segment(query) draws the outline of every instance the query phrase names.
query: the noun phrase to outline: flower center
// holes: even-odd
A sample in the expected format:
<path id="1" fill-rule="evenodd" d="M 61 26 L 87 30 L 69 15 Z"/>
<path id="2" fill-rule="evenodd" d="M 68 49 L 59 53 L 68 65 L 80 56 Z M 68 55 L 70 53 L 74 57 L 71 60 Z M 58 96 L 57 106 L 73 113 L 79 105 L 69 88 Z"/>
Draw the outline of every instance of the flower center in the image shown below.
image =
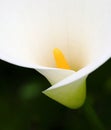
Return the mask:
<path id="1" fill-rule="evenodd" d="M 71 69 L 64 55 L 60 49 L 56 48 L 54 48 L 53 53 L 56 64 L 57 69 L 58 68 L 67 69 Z"/>

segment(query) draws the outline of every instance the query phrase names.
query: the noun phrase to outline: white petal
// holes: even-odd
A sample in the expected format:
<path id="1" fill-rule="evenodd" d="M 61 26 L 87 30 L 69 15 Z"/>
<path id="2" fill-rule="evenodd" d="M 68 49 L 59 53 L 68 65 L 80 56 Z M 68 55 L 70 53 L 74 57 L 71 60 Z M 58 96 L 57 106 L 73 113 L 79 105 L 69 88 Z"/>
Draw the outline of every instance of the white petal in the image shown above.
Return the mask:
<path id="1" fill-rule="evenodd" d="M 43 68 L 39 69 L 41 68 L 37 69 L 36 70 L 46 77 L 52 85 L 55 84 L 59 82 L 67 77 L 72 76 L 70 75 L 77 73 L 71 70 L 69 70 L 54 68 Z"/>
<path id="2" fill-rule="evenodd" d="M 67 106 L 71 107 L 79 107 L 83 103 L 84 99 L 85 88 L 84 85 L 80 85 L 85 81 L 85 77 L 94 70 L 106 61 L 111 55 L 110 51 L 111 49 L 111 40 L 110 36 L 111 32 L 111 10 L 110 6 L 111 4 L 110 0 L 63 0 L 21 0 L 17 1 L 13 0 L 5 0 L 0 2 L 0 59 L 2 59 L 15 64 L 28 67 L 34 68 L 44 75 L 52 84 L 56 84 L 53 87 L 45 91 L 44 93 Z M 52 54 L 52 50 L 56 47 L 60 48 L 64 53 L 70 64 L 73 69 L 81 71 L 76 72 L 58 69 L 50 68 L 46 67 L 54 67 L 54 60 Z M 81 96 L 73 103 L 72 101 L 74 97 L 76 99 L 74 94 L 77 92 L 77 98 L 79 94 L 79 89 L 83 90 Z M 65 98 L 63 99 L 56 93 L 61 93 Z M 72 92 L 72 87 L 74 84 L 74 89 Z M 82 101 L 78 100 L 78 99 L 83 99 Z M 72 94 L 74 96 L 68 96 Z"/>
<path id="3" fill-rule="evenodd" d="M 109 53 L 103 56 L 104 57 L 99 58 L 94 62 L 80 70 L 81 71 L 76 72 L 73 74 L 69 76 L 63 80 L 62 80 L 59 82 L 55 84 L 51 87 L 44 91 L 42 92 L 45 94 L 49 97 L 66 106 L 73 109 L 79 108 L 84 102 L 86 94 L 86 79 L 89 74 L 96 69 L 106 61 L 110 58 Z M 50 77 L 52 76 L 54 79 L 53 74 L 51 75 L 48 72 L 48 76 Z M 47 78 L 47 73 L 45 73 L 45 74 Z M 56 75 L 59 73 L 55 72 Z"/>
<path id="4" fill-rule="evenodd" d="M 81 79 L 75 80 L 72 82 L 68 84 L 66 84 L 62 86 L 62 83 L 61 85 L 57 84 L 48 89 L 42 92 L 45 94 L 58 102 L 68 107 L 73 109 L 75 108 L 79 108 L 84 102 L 86 95 L 86 77 L 82 77 Z"/>
<path id="5" fill-rule="evenodd" d="M 53 48 L 57 47 L 61 49 L 65 54 L 68 59 L 71 66 L 77 70 L 85 66 L 90 62 L 107 51 L 111 45 L 110 33 L 111 27 L 111 17 L 110 0 L 92 0 L 94 1 L 88 0 L 68 0 L 70 1 L 64 0 L 58 0 L 54 1 L 46 0 L 21 0 L 17 1 L 13 0 L 7 1 L 9 0 L 5 0 L 0 2 L 0 58 L 10 62 L 24 66 L 28 66 L 28 67 L 40 65 L 50 67 L 50 66 L 54 67 L 54 60 L 52 54 Z"/>

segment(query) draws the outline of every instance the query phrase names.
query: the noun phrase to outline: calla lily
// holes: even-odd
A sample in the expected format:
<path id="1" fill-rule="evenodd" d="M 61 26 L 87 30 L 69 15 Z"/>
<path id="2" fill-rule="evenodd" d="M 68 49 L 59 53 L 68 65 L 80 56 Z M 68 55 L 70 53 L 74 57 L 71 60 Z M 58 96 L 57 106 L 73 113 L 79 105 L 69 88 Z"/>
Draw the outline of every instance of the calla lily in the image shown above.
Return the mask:
<path id="1" fill-rule="evenodd" d="M 111 15 L 110 0 L 47 0 L 11 0 L 4 0 L 0 2 L 0 57 L 1 59 L 14 64 L 26 67 L 35 69 L 47 78 L 52 85 L 53 86 L 42 92 L 51 98 L 64 105 L 70 108 L 77 108 L 81 106 L 84 102 L 86 94 L 86 79 L 89 74 L 100 66 L 109 59 L 111 55 L 110 51 L 111 47 L 111 40 L 110 36 L 111 32 Z M 56 67 L 54 58 L 53 53 L 53 48 L 59 48 L 63 53 L 66 59 L 71 68 L 70 70 L 65 69 Z"/>

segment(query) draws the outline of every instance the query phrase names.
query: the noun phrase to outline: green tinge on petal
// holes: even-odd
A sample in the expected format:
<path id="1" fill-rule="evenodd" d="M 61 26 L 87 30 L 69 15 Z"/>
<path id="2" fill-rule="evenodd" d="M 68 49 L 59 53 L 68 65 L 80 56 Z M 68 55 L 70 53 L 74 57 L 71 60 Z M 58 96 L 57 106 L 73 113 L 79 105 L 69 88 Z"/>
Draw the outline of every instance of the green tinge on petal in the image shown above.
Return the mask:
<path id="1" fill-rule="evenodd" d="M 78 108 L 82 106 L 85 100 L 86 94 L 86 77 L 85 79 L 83 78 L 66 85 L 54 88 L 50 88 L 42 92 L 44 93 L 44 94 L 58 102 L 64 105 L 65 106 L 70 107 L 68 108 L 74 109 Z"/>

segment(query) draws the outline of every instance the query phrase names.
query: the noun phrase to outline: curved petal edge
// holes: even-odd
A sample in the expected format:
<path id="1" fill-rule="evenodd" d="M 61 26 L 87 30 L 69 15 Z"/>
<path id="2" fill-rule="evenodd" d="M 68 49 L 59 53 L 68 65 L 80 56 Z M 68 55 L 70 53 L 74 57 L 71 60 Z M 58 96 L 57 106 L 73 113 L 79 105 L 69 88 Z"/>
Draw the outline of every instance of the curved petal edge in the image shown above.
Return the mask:
<path id="1" fill-rule="evenodd" d="M 65 106 L 70 108 L 72 109 L 76 109 L 82 106 L 85 100 L 86 94 L 86 77 L 82 77 L 82 78 L 75 81 L 73 81 L 73 82 L 63 86 L 58 86 L 60 87 L 56 86 L 56 88 L 54 85 L 48 89 L 42 92 L 49 97 Z"/>

